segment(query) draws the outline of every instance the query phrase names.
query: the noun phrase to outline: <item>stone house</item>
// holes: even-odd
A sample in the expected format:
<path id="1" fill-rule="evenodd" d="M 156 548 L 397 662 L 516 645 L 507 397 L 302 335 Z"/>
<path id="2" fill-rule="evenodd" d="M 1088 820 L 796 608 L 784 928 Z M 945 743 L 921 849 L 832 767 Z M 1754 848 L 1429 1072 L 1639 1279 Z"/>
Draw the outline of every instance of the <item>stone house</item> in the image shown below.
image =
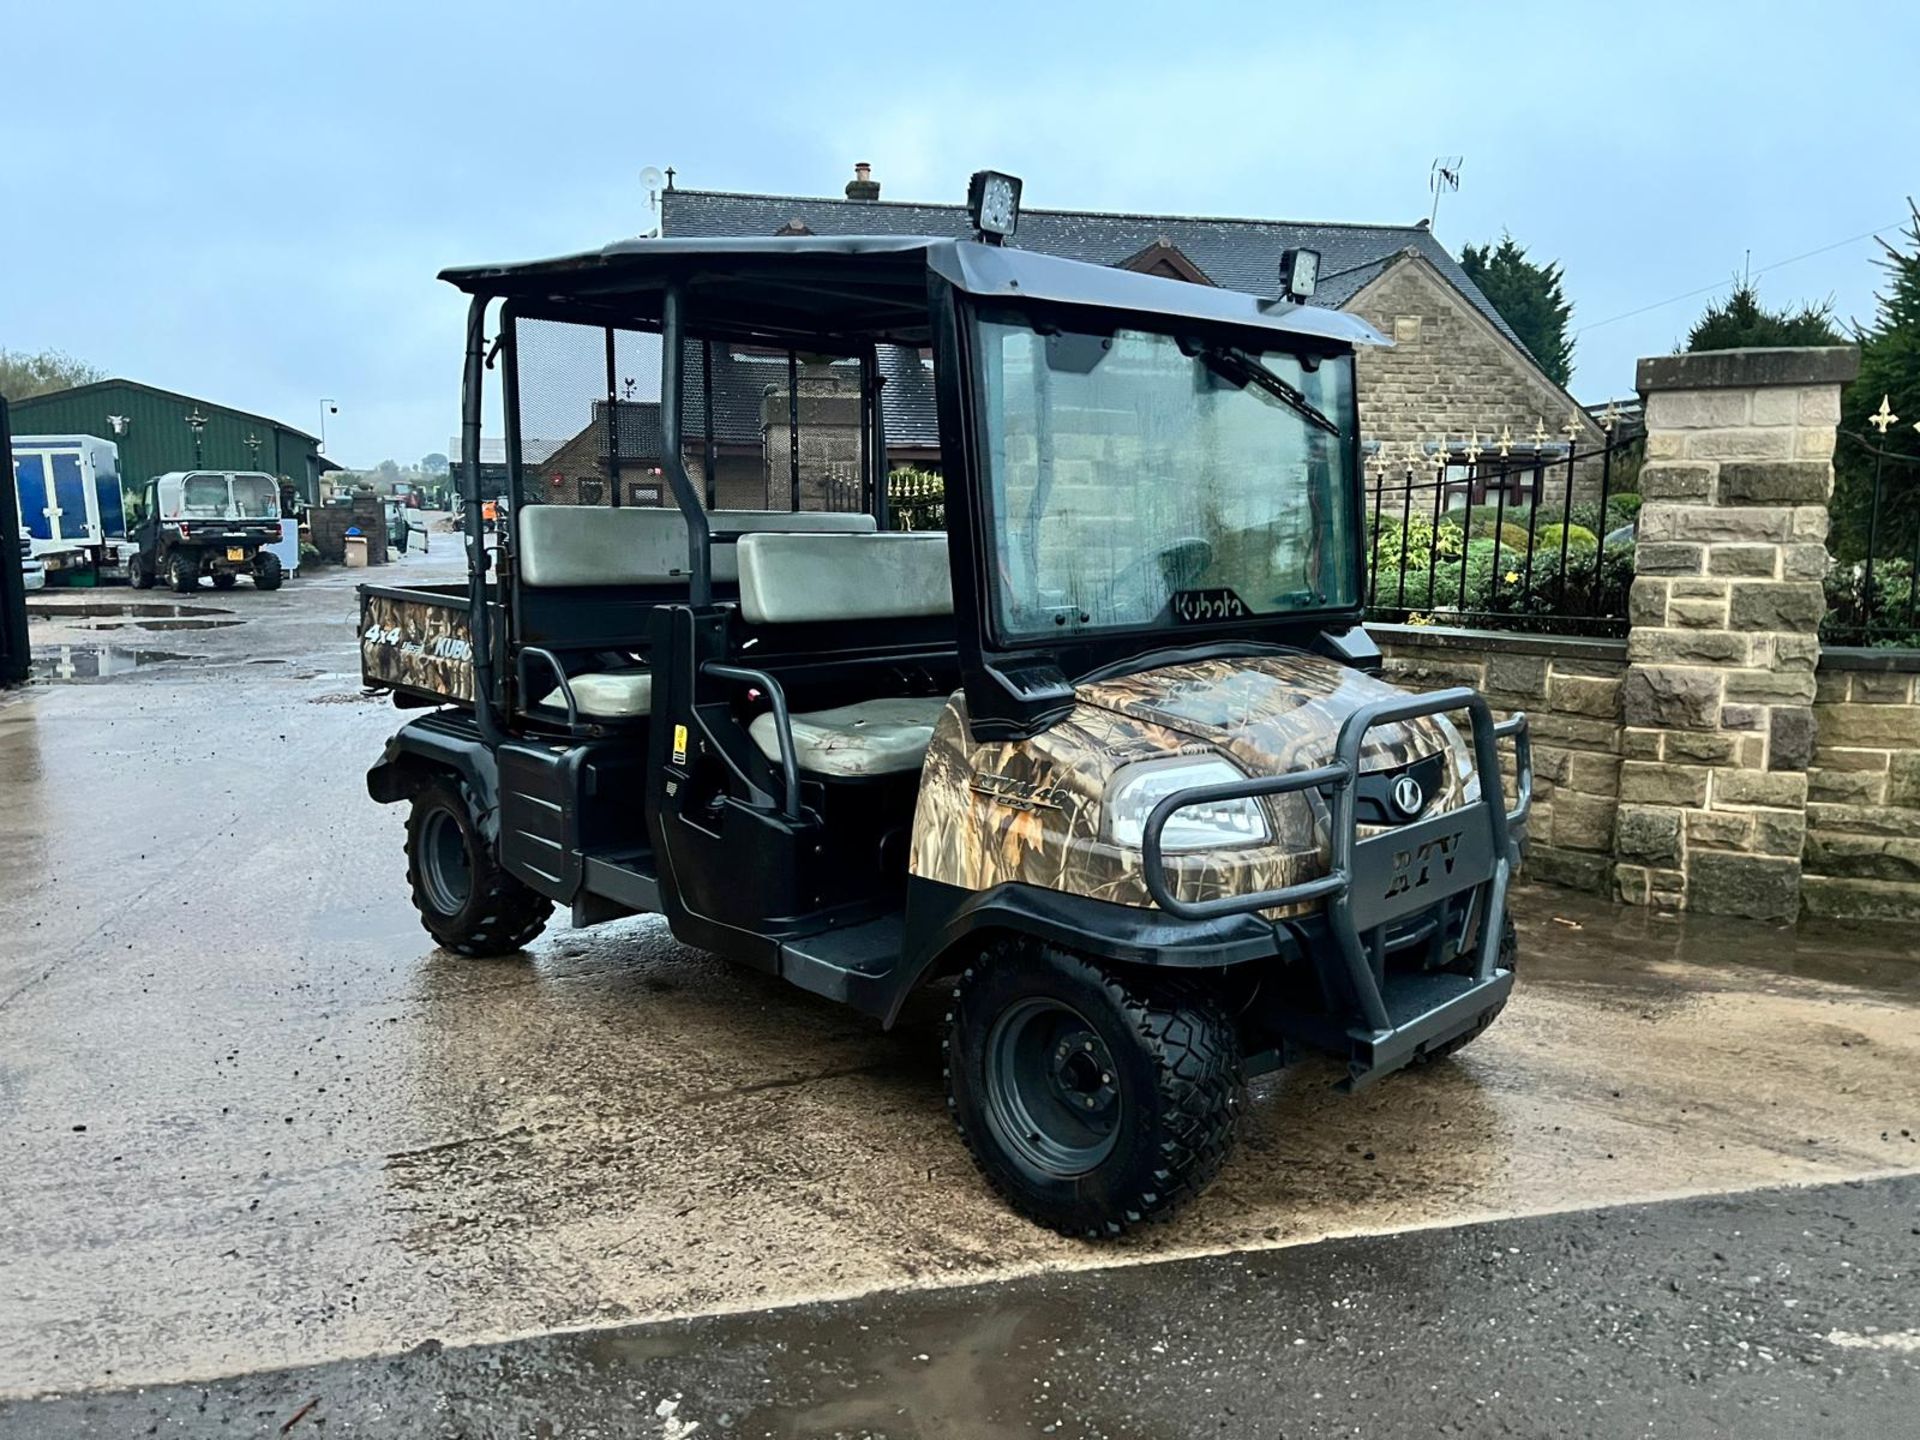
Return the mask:
<path id="1" fill-rule="evenodd" d="M 858 366 L 811 357 L 789 369 L 786 355 L 717 346 L 709 358 L 695 342 L 689 345 L 684 367 L 683 460 L 694 483 L 707 489 L 715 509 L 860 508 L 861 408 Z M 595 399 L 587 425 L 534 460 L 535 447 L 523 441 L 528 503 L 608 504 L 610 433 L 605 399 Z M 889 468 L 938 466 L 939 448 L 930 366 L 915 351 L 883 346 L 879 355 Z M 663 434 L 658 400 L 615 400 L 618 470 L 622 505 L 672 504 L 663 468 Z M 707 375 L 711 376 L 714 451 L 711 482 L 706 474 Z M 789 375 L 797 382 L 797 401 L 790 405 Z M 798 463 L 789 454 L 797 437 Z M 797 506 L 793 481 L 800 479 Z"/>
<path id="2" fill-rule="evenodd" d="M 1053 210 L 1025 208 L 1014 244 L 1062 256 L 1260 294 L 1275 292 L 1281 252 L 1293 246 L 1319 250 L 1322 268 L 1314 301 L 1361 316 L 1394 341 L 1394 348 L 1361 352 L 1357 378 L 1363 435 L 1392 459 L 1444 444 L 1457 453 L 1475 436 L 1488 450 L 1504 427 L 1518 440 L 1542 430 L 1551 437 L 1547 453 L 1564 455 L 1569 437 L 1580 452 L 1605 444 L 1603 429 L 1566 391 L 1549 379 L 1504 320 L 1422 222 L 1409 226 L 1296 222 Z M 678 236 L 895 234 L 957 236 L 970 233 L 964 206 L 887 202 L 864 164 L 839 199 L 668 188 L 661 197 L 661 233 Z M 931 386 L 904 354 L 882 357 L 890 373 L 885 413 L 891 465 L 938 456 Z M 689 363 L 688 435 L 696 433 L 699 397 L 695 365 Z M 1550 498 L 1557 478 L 1549 465 L 1538 488 Z M 911 395 L 895 385 L 910 369 L 916 384 Z M 716 406 L 731 380 L 715 375 Z"/>

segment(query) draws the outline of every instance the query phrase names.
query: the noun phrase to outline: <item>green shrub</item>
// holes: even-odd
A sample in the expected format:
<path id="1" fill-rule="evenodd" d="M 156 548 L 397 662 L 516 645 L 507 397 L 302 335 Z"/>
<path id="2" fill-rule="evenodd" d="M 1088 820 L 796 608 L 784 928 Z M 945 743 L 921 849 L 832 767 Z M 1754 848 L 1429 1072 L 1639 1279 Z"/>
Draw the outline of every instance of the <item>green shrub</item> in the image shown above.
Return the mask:
<path id="1" fill-rule="evenodd" d="M 1592 530 L 1580 525 L 1564 526 L 1557 523 L 1542 527 L 1536 536 L 1536 545 L 1540 551 L 1553 553 L 1557 558 L 1564 535 L 1569 551 L 1580 549 L 1591 550 L 1597 546 L 1598 540 Z"/>

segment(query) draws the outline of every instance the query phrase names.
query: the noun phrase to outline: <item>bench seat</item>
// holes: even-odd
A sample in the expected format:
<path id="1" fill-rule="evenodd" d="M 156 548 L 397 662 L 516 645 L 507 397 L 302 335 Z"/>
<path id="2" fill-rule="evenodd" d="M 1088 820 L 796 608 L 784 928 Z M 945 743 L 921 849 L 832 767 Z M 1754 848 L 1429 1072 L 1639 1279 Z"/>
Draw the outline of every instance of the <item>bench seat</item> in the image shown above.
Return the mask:
<path id="1" fill-rule="evenodd" d="M 579 714 L 596 719 L 621 719 L 643 717 L 651 713 L 652 674 L 644 669 L 604 672 L 586 672 L 569 676 L 568 681 Z M 565 711 L 567 703 L 564 691 L 557 686 L 539 702 L 544 707 Z"/>
<path id="2" fill-rule="evenodd" d="M 834 778 L 855 778 L 912 772 L 921 767 L 937 721 L 948 703 L 943 697 L 890 697 L 790 716 L 796 761 L 803 772 Z M 757 715 L 750 724 L 750 735 L 763 754 L 777 765 L 780 759 L 778 727 L 772 712 Z"/>

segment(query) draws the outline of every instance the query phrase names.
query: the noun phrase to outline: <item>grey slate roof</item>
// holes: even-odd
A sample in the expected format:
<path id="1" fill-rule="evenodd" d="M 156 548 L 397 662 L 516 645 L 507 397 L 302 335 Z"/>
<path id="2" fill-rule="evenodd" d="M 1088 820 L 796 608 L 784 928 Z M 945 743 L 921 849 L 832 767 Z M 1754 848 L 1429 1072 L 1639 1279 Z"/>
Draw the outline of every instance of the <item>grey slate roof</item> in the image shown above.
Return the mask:
<path id="1" fill-rule="evenodd" d="M 1023 208 L 1015 244 L 1032 250 L 1105 265 L 1120 264 L 1164 236 L 1218 286 L 1261 296 L 1275 292 L 1281 251 L 1292 246 L 1317 250 L 1323 259 L 1315 302 L 1339 309 L 1402 252 L 1411 249 L 1435 266 L 1509 339 L 1521 343 L 1490 303 L 1424 225 L 1405 226 L 1274 221 L 1220 217 L 1163 216 Z M 662 194 L 662 233 L 671 236 L 769 236 L 796 221 L 816 235 L 922 235 L 963 238 L 971 234 L 964 206 L 672 189 Z"/>

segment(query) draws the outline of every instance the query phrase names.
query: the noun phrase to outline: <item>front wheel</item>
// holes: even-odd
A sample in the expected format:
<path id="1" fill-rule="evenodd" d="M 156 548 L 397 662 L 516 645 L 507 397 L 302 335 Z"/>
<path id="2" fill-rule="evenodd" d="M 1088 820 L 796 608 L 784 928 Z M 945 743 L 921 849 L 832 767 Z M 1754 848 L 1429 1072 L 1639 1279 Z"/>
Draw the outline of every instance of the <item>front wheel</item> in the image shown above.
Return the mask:
<path id="1" fill-rule="evenodd" d="M 151 589 L 155 583 L 155 574 L 143 557 L 136 555 L 129 562 L 129 580 L 132 587 L 139 590 Z"/>
<path id="2" fill-rule="evenodd" d="M 414 798 L 407 826 L 408 877 L 414 903 L 428 932 L 445 948 L 470 957 L 500 957 L 522 948 L 542 932 L 551 914 L 552 903 L 501 869 L 486 838 L 478 830 L 463 786 L 449 779 L 430 782 Z"/>
<path id="3" fill-rule="evenodd" d="M 1180 977 L 1120 975 L 1067 950 L 1011 940 L 992 947 L 958 978 L 946 1022 L 945 1054 L 950 1113 L 976 1164 L 993 1187 L 1019 1214 L 1064 1234 L 1094 1239 L 1116 1237 L 1136 1223 L 1164 1218 L 1207 1186 L 1230 1152 L 1243 1089 L 1237 1034 L 1218 997 L 1205 983 Z"/>
<path id="4" fill-rule="evenodd" d="M 189 594 L 197 591 L 200 572 L 200 558 L 197 552 L 185 550 L 175 550 L 168 561 L 168 575 L 171 586 L 178 593 Z"/>
<path id="5" fill-rule="evenodd" d="M 263 552 L 257 556 L 254 577 L 255 588 L 266 591 L 277 590 L 281 586 L 283 578 L 283 568 L 277 556 Z"/>

